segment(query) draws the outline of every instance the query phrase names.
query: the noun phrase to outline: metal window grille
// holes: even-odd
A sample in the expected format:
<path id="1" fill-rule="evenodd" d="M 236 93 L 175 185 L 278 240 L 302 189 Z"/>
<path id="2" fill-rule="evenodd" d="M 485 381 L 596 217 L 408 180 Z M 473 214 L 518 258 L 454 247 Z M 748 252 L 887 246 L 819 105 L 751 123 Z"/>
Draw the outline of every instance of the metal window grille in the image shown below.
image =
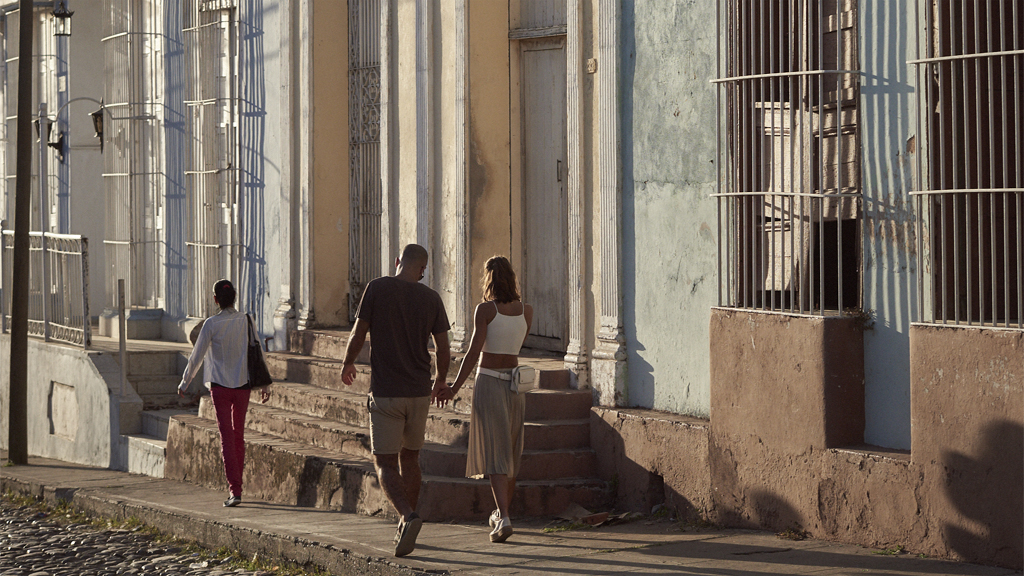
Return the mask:
<path id="1" fill-rule="evenodd" d="M 382 192 L 380 168 L 380 125 L 381 99 L 380 26 L 381 0 L 349 0 L 349 88 L 350 190 L 351 221 L 350 262 L 349 318 L 354 321 L 354 314 L 366 283 L 380 275 Z"/>
<path id="2" fill-rule="evenodd" d="M 49 267 L 49 290 L 44 289 L 42 268 L 44 261 L 42 246 L 44 234 L 30 231 L 30 253 L 28 329 L 30 335 L 40 337 L 48 334 L 50 339 L 88 347 L 91 343 L 91 321 L 89 313 L 89 289 L 88 244 L 86 239 L 80 236 L 46 233 L 45 265 Z M 0 236 L 0 286 L 7 288 L 12 285 L 14 230 L 3 230 Z M 0 327 L 4 333 L 10 330 L 12 303 L 12 295 L 9 289 L 0 290 Z M 48 305 L 43 307 L 43 297 L 49 298 Z"/>
<path id="3" fill-rule="evenodd" d="M 719 5 L 719 79 L 714 81 L 718 88 L 718 176 L 719 306 L 815 315 L 833 314 L 860 307 L 861 235 L 860 149 L 858 123 L 859 73 L 856 0 L 723 0 Z"/>
<path id="4" fill-rule="evenodd" d="M 239 222 L 239 108 L 238 9 L 234 0 L 188 0 L 183 30 L 190 74 L 190 98 L 187 102 L 190 124 L 190 154 L 185 175 L 189 209 L 188 269 L 189 286 L 185 312 L 191 317 L 204 317 L 214 313 L 211 291 L 213 285 L 219 278 L 233 278 L 237 286 L 241 252 Z"/>
<path id="5" fill-rule="evenodd" d="M 3 36 L 3 85 L 0 89 L 4 122 L 0 129 L 0 144 L 4 147 L 1 156 L 3 178 L 3 213 L 0 218 L 8 220 L 8 227 L 13 227 L 15 190 L 17 101 L 19 32 L 19 10 L 2 13 L 0 32 Z M 33 54 L 35 76 L 33 88 L 33 115 L 38 114 L 38 101 L 47 102 L 50 116 L 67 100 L 66 92 L 58 90 L 58 73 L 62 64 L 59 60 L 56 40 L 52 32 L 52 19 L 49 8 L 39 7 L 35 9 L 37 29 Z M 59 229 L 61 200 L 59 196 L 61 172 L 56 150 L 47 148 L 47 206 L 41 208 L 38 177 L 38 146 L 33 146 L 34 161 L 31 188 L 31 209 L 30 226 L 32 230 L 54 231 Z M 51 133 L 55 139 L 58 132 L 58 125 L 54 123 L 51 127 Z"/>
<path id="6" fill-rule="evenodd" d="M 109 113 L 105 118 L 104 182 L 106 201 L 106 237 L 104 244 L 108 272 L 105 276 L 108 307 L 117 308 L 117 279 L 125 279 L 127 307 L 157 307 L 161 305 L 160 229 L 162 222 L 163 182 L 161 177 L 162 139 L 158 117 L 161 95 L 159 16 L 152 0 L 104 0 L 105 15 L 103 44 L 104 56 L 104 102 Z"/>
<path id="7" fill-rule="evenodd" d="M 921 189 L 914 192 L 919 220 L 919 253 L 927 256 L 927 272 L 919 281 L 917 320 L 922 323 L 975 325 L 1024 329 L 1024 197 L 1024 0 L 919 0 L 927 31 L 922 58 L 917 59 L 918 131 L 925 139 L 917 174 Z"/>

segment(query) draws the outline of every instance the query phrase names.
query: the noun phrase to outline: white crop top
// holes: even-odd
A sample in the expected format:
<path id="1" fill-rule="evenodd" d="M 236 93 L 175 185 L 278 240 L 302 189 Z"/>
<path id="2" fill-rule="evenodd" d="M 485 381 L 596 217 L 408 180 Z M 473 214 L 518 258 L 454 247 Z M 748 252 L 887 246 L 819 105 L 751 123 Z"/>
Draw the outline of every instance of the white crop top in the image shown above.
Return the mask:
<path id="1" fill-rule="evenodd" d="M 504 315 L 499 312 L 495 303 L 496 316 L 488 325 L 486 337 L 483 348 L 484 352 L 496 354 L 518 355 L 528 329 L 524 313 L 513 316 Z M 525 304 L 523 307 L 525 312 Z"/>

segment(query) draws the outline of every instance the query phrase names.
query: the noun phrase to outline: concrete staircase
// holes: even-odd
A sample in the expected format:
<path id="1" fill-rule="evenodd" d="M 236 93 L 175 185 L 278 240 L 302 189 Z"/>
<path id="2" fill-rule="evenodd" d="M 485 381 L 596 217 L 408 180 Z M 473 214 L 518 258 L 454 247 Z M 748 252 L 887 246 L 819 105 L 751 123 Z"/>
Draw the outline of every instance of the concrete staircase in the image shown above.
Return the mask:
<path id="1" fill-rule="evenodd" d="M 177 414 L 197 414 L 198 408 L 188 406 L 190 399 L 182 399 L 176 393 L 187 358 L 180 350 L 147 350 L 143 351 L 131 351 L 127 353 L 127 377 L 129 383 L 143 401 L 143 410 L 140 414 L 141 426 L 139 433 L 122 435 L 121 441 L 127 448 L 127 471 L 154 477 L 163 477 L 166 454 L 166 442 L 169 418 Z"/>
<path id="2" fill-rule="evenodd" d="M 340 379 L 347 331 L 306 331 L 292 334 L 289 352 L 269 353 L 267 359 L 275 382 L 271 387 L 271 400 L 259 405 L 254 394 L 247 421 L 244 490 L 247 495 L 276 502 L 394 517 L 395 513 L 377 483 L 370 453 L 366 400 L 369 384 L 368 347 L 360 358 L 358 380 L 349 388 Z M 591 391 L 569 389 L 569 374 L 555 361 L 537 358 L 541 389 L 526 394 L 525 450 L 513 514 L 520 516 L 548 516 L 562 512 L 571 503 L 598 508 L 609 501 L 608 486 L 596 478 L 594 453 L 590 446 Z M 420 454 L 424 478 L 418 512 L 429 521 L 485 518 L 494 507 L 488 481 L 464 478 L 472 380 L 460 391 L 458 400 L 446 409 L 431 408 L 426 431 L 427 443 Z M 226 489 L 214 409 L 208 398 L 203 398 L 197 416 L 177 415 L 169 419 L 165 477 Z"/>

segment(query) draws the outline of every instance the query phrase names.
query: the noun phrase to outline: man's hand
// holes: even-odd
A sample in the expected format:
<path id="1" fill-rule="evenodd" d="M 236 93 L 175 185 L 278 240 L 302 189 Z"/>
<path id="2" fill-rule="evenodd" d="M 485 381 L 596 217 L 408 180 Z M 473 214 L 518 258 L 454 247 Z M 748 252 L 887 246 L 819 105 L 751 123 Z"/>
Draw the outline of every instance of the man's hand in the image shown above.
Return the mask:
<path id="1" fill-rule="evenodd" d="M 357 370 L 354 364 L 345 364 L 343 369 L 342 378 L 345 385 L 351 386 L 353 383 L 357 375 Z"/>
<path id="2" fill-rule="evenodd" d="M 445 407 L 448 402 L 453 399 L 455 395 L 451 388 L 447 384 L 444 380 L 436 380 L 431 394 L 431 400 L 437 407 L 441 408 Z"/>
<path id="3" fill-rule="evenodd" d="M 259 387 L 260 403 L 265 403 L 270 399 L 270 393 L 269 386 L 265 386 L 260 388 Z"/>

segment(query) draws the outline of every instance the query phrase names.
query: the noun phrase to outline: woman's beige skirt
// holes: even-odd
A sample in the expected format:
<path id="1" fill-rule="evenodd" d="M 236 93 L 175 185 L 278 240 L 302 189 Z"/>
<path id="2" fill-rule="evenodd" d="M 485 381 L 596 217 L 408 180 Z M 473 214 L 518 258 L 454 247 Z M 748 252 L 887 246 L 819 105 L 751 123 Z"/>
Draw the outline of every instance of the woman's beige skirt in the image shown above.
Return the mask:
<path id="1" fill-rule="evenodd" d="M 518 476 L 523 448 L 523 432 L 525 408 L 525 398 L 523 394 L 512 392 L 508 381 L 477 373 L 473 394 L 466 473 L 466 477 L 479 478 L 493 474 L 506 474 L 512 479 Z M 511 373 L 512 369 L 500 370 L 500 372 Z"/>

